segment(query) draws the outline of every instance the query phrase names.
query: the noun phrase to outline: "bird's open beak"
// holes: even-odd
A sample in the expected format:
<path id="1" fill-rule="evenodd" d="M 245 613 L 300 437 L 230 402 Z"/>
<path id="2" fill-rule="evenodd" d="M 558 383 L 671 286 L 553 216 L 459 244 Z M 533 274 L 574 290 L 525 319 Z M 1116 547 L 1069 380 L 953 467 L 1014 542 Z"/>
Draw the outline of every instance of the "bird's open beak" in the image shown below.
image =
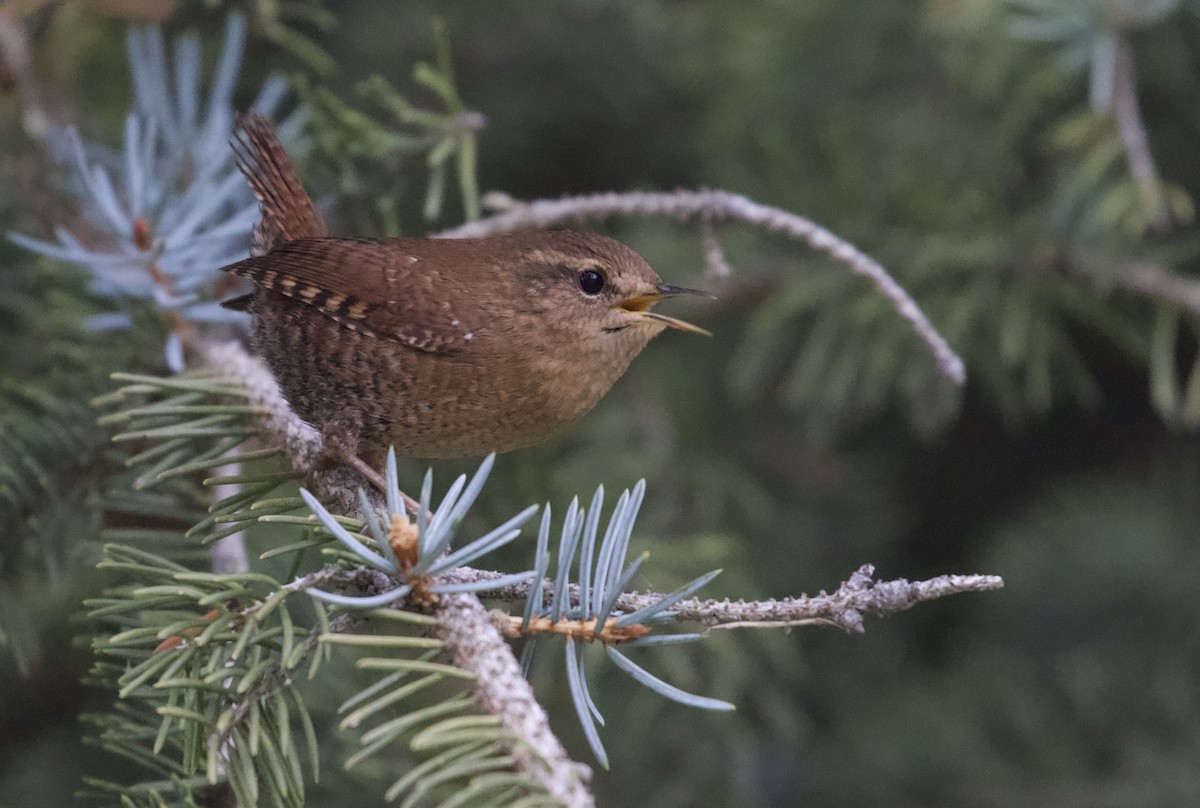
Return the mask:
<path id="1" fill-rule="evenodd" d="M 698 290 L 661 284 L 655 287 L 656 292 L 632 297 L 617 304 L 618 308 L 664 324 L 674 329 L 711 336 L 711 332 L 682 320 L 652 311 L 651 307 L 659 301 L 667 298 L 686 295 L 693 295 L 716 299 L 714 295 Z"/>

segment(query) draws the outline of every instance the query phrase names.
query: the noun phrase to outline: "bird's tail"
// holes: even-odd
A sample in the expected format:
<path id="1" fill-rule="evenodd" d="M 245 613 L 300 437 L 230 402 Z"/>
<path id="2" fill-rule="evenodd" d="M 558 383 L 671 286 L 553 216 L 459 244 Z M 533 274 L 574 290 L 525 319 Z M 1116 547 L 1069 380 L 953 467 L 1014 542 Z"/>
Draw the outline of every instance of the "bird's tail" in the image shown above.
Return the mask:
<path id="1" fill-rule="evenodd" d="M 236 163 L 261 205 L 261 220 L 254 230 L 251 251 L 254 256 L 262 255 L 293 239 L 328 236 L 327 225 L 315 208 L 271 123 L 256 112 L 249 112 L 238 120 L 231 143 L 235 154 Z"/>

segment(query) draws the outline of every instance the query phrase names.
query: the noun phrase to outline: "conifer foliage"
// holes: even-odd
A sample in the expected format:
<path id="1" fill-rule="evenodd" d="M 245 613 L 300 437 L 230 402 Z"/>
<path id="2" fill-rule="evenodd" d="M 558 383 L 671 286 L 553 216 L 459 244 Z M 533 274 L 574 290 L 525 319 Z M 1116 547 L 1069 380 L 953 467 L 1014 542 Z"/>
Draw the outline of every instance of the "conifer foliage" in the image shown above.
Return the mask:
<path id="1" fill-rule="evenodd" d="M 547 104 L 525 73 L 572 49 L 523 10 L 529 59 L 514 60 L 498 34 L 482 48 L 479 31 L 454 12 L 434 23 L 429 60 L 415 59 L 410 89 L 376 75 L 346 93 L 321 36 L 338 22 L 316 4 L 232 3 L 243 10 L 191 9 L 163 24 L 128 23 L 124 42 L 130 107 L 106 139 L 81 103 L 72 122 L 25 49 L 31 32 L 55 33 L 56 12 L 0 10 L 0 77 L 19 98 L 24 134 L 45 173 L 30 199 L 0 188 L 0 669 L 33 691 L 71 636 L 89 668 L 73 671 L 91 768 L 72 789 L 82 801 L 128 806 L 783 804 L 772 783 L 785 780 L 798 794 L 837 789 L 846 800 L 858 782 L 836 759 L 801 785 L 776 760 L 839 708 L 820 702 L 855 677 L 799 657 L 793 635 L 761 644 L 754 629 L 813 625 L 863 632 L 865 620 L 948 595 L 1003 587 L 995 575 L 942 575 L 925 581 L 877 580 L 865 558 L 849 577 L 798 551 L 797 533 L 896 559 L 882 522 L 922 525 L 910 496 L 915 472 L 893 455 L 927 450 L 911 436 L 887 458 L 901 480 L 891 488 L 847 471 L 839 443 L 865 424 L 910 425 L 934 441 L 953 434 L 963 408 L 986 412 L 1000 430 L 1105 408 L 1115 365 L 1147 388 L 1137 394 L 1170 429 L 1200 425 L 1200 293 L 1185 269 L 1195 261 L 1193 196 L 1200 174 L 1158 148 L 1200 124 L 1164 124 L 1162 64 L 1138 48 L 1168 24 L 1196 33 L 1195 7 L 1179 0 L 930 4 L 912 13 L 866 3 L 855 26 L 819 5 L 772 14 L 703 2 L 703 17 L 648 4 L 683 48 L 627 43 L 629 58 L 584 50 L 604 76 L 621 80 L 620 104 L 593 118 L 590 110 L 558 97 L 550 106 L 616 132 L 640 92 L 662 99 L 676 160 L 697 185 L 748 186 L 780 208 L 731 192 L 546 189 L 506 114 L 536 129 Z M 728 338 L 669 366 L 649 355 L 618 404 L 518 468 L 489 456 L 465 474 L 388 454 L 385 492 L 320 461 L 320 437 L 287 408 L 264 366 L 250 354 L 245 315 L 220 306 L 237 291 L 216 269 L 245 257 L 258 212 L 228 146 L 239 109 L 275 119 L 287 147 L 332 191 L 317 203 L 365 235 L 483 236 L 527 227 L 612 226 L 702 273 L 727 298 L 715 315 Z M 1027 715 L 1021 727 L 974 724 L 972 693 L 1009 686 L 1022 704 L 1020 651 L 995 666 L 983 639 L 937 695 L 877 688 L 886 707 L 949 724 L 948 737 L 996 736 L 1052 746 Z M 511 111 L 488 108 L 519 157 L 492 157 L 491 170 L 530 201 L 479 188 L 492 123 L 461 84 L 452 54 L 502 88 Z M 597 42 L 643 19 L 623 5 L 563 10 L 564 27 L 593 28 Z M 680 184 L 656 170 L 654 138 L 641 138 L 645 162 L 594 158 L 626 187 Z M 855 99 L 819 87 L 809 60 L 827 40 L 873 57 L 849 61 L 836 85 Z M 1000 532 L 1005 552 L 939 555 L 1027 572 L 1038 564 Z M 846 580 L 830 594 L 786 596 L 759 586 L 841 574 Z M 882 89 L 872 58 L 891 58 L 888 81 L 923 83 L 903 104 Z M 571 163 L 569 131 L 541 131 L 547 164 Z M 716 93 L 695 78 L 719 64 L 746 92 Z M 1025 784 L 995 781 L 996 804 L 1028 804 Z M 837 224 L 869 250 L 790 210 L 838 213 Z M 782 103 L 796 89 L 813 102 L 800 125 Z M 910 760 L 922 743 L 904 744 L 893 724 L 888 754 Z M 1056 669 L 1051 685 L 1082 701 L 1080 682 Z M 923 805 L 954 804 L 955 793 L 922 792 Z M 850 152 L 885 149 L 870 172 Z M 1002 85 L 1012 102 L 996 117 L 989 106 Z M 963 703 L 970 731 L 941 713 Z M 827 532 L 835 514 L 863 528 Z M 632 773 L 624 792 L 604 771 Z M 1068 513 L 1090 526 L 1076 496 Z"/>

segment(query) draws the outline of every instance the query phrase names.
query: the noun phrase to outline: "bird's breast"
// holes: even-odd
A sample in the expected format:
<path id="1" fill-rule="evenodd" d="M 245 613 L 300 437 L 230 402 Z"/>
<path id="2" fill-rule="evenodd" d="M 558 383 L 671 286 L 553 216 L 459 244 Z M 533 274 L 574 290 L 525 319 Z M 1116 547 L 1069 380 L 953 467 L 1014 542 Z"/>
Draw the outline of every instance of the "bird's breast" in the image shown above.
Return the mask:
<path id="1" fill-rule="evenodd" d="M 363 423 L 362 442 L 377 449 L 393 445 L 400 454 L 427 458 L 474 456 L 536 444 L 592 408 L 624 372 L 641 346 L 619 346 L 620 350 L 600 351 L 595 344 L 573 345 L 563 339 L 551 345 L 532 346 L 518 336 L 503 338 L 483 329 L 463 348 L 446 352 L 429 352 L 367 332 L 349 329 L 302 303 L 260 290 L 252 307 L 256 348 L 274 372 L 281 389 L 296 414 L 317 428 L 350 409 L 358 411 Z"/>

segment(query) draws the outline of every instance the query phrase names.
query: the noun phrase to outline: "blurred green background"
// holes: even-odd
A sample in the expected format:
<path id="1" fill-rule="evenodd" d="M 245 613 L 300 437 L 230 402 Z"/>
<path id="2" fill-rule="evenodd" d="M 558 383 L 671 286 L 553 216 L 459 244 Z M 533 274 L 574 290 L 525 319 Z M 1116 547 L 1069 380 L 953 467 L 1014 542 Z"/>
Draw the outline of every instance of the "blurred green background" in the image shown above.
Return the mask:
<path id="1" fill-rule="evenodd" d="M 706 593 L 751 599 L 829 590 L 867 561 L 886 579 L 971 571 L 1003 575 L 1004 591 L 946 599 L 868 626 L 864 637 L 821 629 L 720 633 L 701 645 L 661 652 L 653 664 L 681 687 L 737 702 L 733 715 L 689 711 L 605 671 L 596 683 L 613 768 L 594 780 L 601 806 L 1174 806 L 1200 804 L 1200 626 L 1194 594 L 1200 574 L 1200 391 L 1197 305 L 1161 289 L 1138 288 L 1148 266 L 1194 291 L 1200 250 L 1191 204 L 1200 192 L 1200 16 L 1195 3 L 1081 0 L 1050 2 L 823 0 L 573 0 L 511 3 L 330 1 L 322 5 L 247 3 L 252 37 L 241 80 L 247 101 L 267 74 L 285 72 L 309 95 L 324 90 L 371 112 L 355 85 L 376 73 L 414 99 L 412 63 L 432 56 L 435 17 L 445 22 L 462 100 L 487 118 L 479 137 L 479 185 L 525 199 L 601 190 L 719 187 L 810 217 L 857 244 L 896 274 L 966 359 L 969 381 L 961 393 L 939 378 L 925 349 L 869 285 L 803 247 L 736 225 L 716 230 L 735 274 L 725 283 L 706 278 L 697 228 L 663 221 L 614 220 L 604 230 L 629 242 L 670 282 L 721 289 L 721 302 L 685 311 L 716 337 L 663 336 L 584 422 L 553 442 L 500 458 L 481 521 L 535 500 L 561 503 L 601 482 L 618 489 L 646 476 L 650 487 L 635 543 L 653 554 L 635 586 L 666 591 L 715 566 L 726 569 Z M 0 248 L 0 420 L 43 465 L 11 472 L 5 485 L 33 493 L 8 497 L 0 541 L 0 806 L 68 805 L 83 774 L 114 775 L 123 765 L 82 744 L 78 713 L 106 701 L 80 684 L 90 653 L 72 642 L 79 600 L 99 585 L 90 567 L 101 440 L 86 404 L 114 369 L 161 371 L 161 324 L 97 341 L 81 332 L 82 317 L 97 310 L 77 272 L 1 243 Z M 10 5 L 30 39 L 33 73 L 89 137 L 117 143 L 130 96 L 123 37 L 128 15 L 158 10 L 151 3 L 78 2 Z M 461 219 L 456 195 L 435 223 L 423 222 L 424 162 L 385 153 L 342 159 L 323 146 L 320 115 L 305 175 L 341 234 L 436 231 Z M 47 234 L 63 214 L 61 184 L 30 136 L 21 93 L 0 75 L 0 228 Z M 326 768 L 310 805 L 383 805 L 382 791 L 337 771 L 347 741 L 329 735 Z M 1124 57 L 1159 181 L 1138 185 L 1117 112 Z M 572 753 L 587 760 L 557 663 L 538 666 L 535 683 Z M 165 22 L 167 31 L 197 29 L 215 50 L 228 6 L 182 3 Z M 349 664 L 345 693 L 312 693 L 328 710 L 354 688 Z"/>

